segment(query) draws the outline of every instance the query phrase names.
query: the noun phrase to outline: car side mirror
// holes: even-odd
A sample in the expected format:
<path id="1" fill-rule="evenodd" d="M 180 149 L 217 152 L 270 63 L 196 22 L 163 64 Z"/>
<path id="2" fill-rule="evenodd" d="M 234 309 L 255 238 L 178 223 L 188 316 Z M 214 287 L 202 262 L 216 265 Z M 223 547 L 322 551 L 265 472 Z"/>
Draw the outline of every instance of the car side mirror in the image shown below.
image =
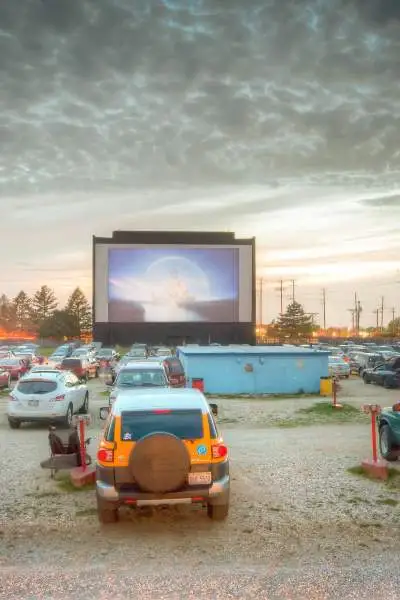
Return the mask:
<path id="1" fill-rule="evenodd" d="M 211 411 L 214 416 L 218 416 L 218 405 L 214 403 L 210 403 L 210 405 Z"/>
<path id="2" fill-rule="evenodd" d="M 99 411 L 99 415 L 101 420 L 105 420 L 108 418 L 110 410 L 110 407 L 101 407 Z"/>

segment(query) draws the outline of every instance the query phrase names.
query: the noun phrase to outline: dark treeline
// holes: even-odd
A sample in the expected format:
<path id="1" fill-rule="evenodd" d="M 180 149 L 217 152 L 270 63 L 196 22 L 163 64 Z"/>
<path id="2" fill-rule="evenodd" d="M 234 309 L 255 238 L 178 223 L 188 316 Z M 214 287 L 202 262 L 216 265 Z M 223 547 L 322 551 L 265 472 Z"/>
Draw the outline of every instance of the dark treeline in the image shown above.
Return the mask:
<path id="1" fill-rule="evenodd" d="M 17 332 L 35 334 L 41 338 L 47 338 L 78 337 L 91 332 L 92 324 L 92 313 L 90 304 L 79 286 L 72 292 L 65 305 L 61 306 L 53 290 L 46 285 L 42 285 L 31 297 L 22 289 L 14 298 L 10 298 L 4 294 L 0 296 L 0 328 L 6 333 Z"/>

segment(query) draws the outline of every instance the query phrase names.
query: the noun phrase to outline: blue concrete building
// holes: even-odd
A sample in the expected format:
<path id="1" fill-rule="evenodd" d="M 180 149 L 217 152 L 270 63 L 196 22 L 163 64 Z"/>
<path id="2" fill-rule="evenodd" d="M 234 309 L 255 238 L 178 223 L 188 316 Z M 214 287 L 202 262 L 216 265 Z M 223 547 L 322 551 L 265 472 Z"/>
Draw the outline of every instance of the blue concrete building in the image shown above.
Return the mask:
<path id="1" fill-rule="evenodd" d="M 204 379 L 204 392 L 212 394 L 240 395 L 245 394 L 285 394 L 318 393 L 320 389 L 320 377 L 328 377 L 328 357 L 329 353 L 312 349 L 292 346 L 194 346 L 178 347 L 177 353 L 184 366 L 189 386 L 192 386 L 192 379 Z"/>

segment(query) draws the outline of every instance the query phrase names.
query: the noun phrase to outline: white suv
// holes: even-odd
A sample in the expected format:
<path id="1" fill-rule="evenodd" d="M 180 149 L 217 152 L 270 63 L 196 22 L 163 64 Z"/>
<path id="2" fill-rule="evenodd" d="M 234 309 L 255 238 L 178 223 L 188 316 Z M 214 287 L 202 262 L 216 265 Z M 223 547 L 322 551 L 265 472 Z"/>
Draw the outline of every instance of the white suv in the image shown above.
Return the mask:
<path id="1" fill-rule="evenodd" d="M 143 361 L 129 363 L 120 369 L 113 383 L 109 384 L 112 388 L 109 399 L 110 405 L 114 402 L 117 397 L 120 390 L 146 388 L 165 388 L 169 387 L 168 379 L 165 368 L 161 361 L 157 362 Z"/>
<path id="2" fill-rule="evenodd" d="M 11 392 L 8 399 L 7 414 L 9 424 L 12 429 L 18 429 L 22 422 L 43 421 L 48 421 L 52 422 L 61 421 L 67 426 L 71 426 L 73 414 L 78 412 L 87 413 L 89 402 L 89 394 L 87 385 L 82 383 L 72 372 L 48 371 L 28 374 L 19 381 Z"/>

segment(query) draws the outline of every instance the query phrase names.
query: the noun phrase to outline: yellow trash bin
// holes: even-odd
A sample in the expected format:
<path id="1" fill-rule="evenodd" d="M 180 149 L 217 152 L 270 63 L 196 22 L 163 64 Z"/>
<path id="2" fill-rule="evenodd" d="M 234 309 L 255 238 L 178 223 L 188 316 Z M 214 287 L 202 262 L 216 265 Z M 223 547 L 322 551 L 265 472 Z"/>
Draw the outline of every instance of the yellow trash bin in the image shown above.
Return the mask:
<path id="1" fill-rule="evenodd" d="M 328 396 L 332 396 L 333 390 L 333 385 L 332 378 L 330 377 L 321 377 L 320 380 L 320 395 L 323 396 L 327 397 Z"/>

